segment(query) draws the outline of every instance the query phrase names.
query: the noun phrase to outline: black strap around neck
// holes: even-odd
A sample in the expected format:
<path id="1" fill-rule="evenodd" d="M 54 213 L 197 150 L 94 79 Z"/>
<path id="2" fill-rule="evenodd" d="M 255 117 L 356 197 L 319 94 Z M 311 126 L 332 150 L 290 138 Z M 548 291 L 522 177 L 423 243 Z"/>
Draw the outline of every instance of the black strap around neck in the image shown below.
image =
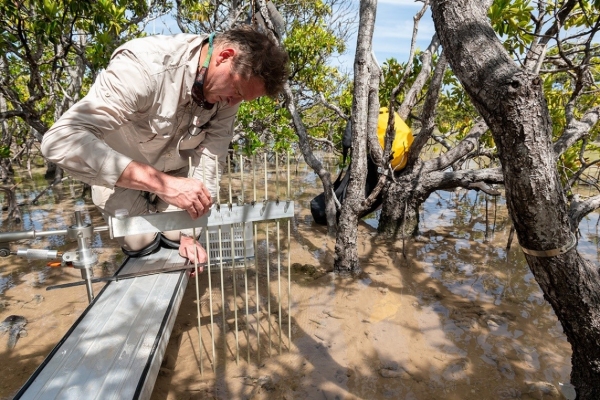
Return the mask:
<path id="1" fill-rule="evenodd" d="M 207 55 L 203 64 L 199 71 L 198 71 L 193 85 L 191 89 L 191 93 L 193 101 L 199 106 L 205 109 L 209 110 L 213 108 L 214 104 L 207 102 L 204 96 L 203 89 L 203 85 L 205 76 L 208 69 L 209 63 L 212 56 L 213 49 L 213 45 L 214 33 L 211 33 L 209 37 L 209 47 Z"/>

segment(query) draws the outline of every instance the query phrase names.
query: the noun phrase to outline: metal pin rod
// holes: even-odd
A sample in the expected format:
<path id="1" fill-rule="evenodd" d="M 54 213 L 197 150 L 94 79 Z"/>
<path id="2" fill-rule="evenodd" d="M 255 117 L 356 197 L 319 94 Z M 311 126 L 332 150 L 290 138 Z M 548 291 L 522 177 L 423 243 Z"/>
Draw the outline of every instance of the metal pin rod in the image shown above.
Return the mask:
<path id="1" fill-rule="evenodd" d="M 267 280 L 267 313 L 268 331 L 269 349 L 268 356 L 270 357 L 272 353 L 271 327 L 271 307 L 270 284 L 270 268 L 269 245 L 269 225 L 267 221 L 266 226 L 266 247 L 267 251 L 266 256 Z"/>
<path id="2" fill-rule="evenodd" d="M 244 235 L 242 242 L 243 243 L 244 265 L 244 279 L 245 301 L 245 312 L 246 330 L 247 352 L 247 361 L 250 365 L 250 345 L 249 322 L 249 317 L 248 280 L 248 269 L 247 252 L 245 240 L 246 239 Z M 246 222 L 242 222 L 242 228 L 245 235 L 246 229 Z"/>
<path id="3" fill-rule="evenodd" d="M 195 273 L 196 295 L 197 308 L 198 330 L 198 334 L 199 354 L 200 364 L 201 376 L 203 376 L 203 346 L 201 324 L 201 315 L 200 302 L 199 285 L 198 278 L 199 274 L 198 267 L 198 253 L 196 245 L 195 247 L 195 254 L 194 269 Z M 188 156 L 188 178 L 192 178 L 194 174 L 192 163 L 192 158 Z M 193 228 L 192 233 L 194 244 L 196 244 L 197 237 L 195 228 Z"/>
<path id="4" fill-rule="evenodd" d="M 253 203 L 256 203 L 257 199 L 256 178 L 256 158 L 254 154 L 253 157 L 252 166 L 253 180 L 252 178 L 253 186 Z"/>
<path id="5" fill-rule="evenodd" d="M 275 167 L 276 185 L 275 191 L 277 202 L 279 199 L 279 170 L 278 153 L 275 153 L 275 159 L 276 169 Z"/>
<path id="6" fill-rule="evenodd" d="M 203 376 L 203 344 L 202 335 L 201 314 L 199 284 L 198 256 L 198 250 L 195 246 L 195 258 L 194 267 L 195 273 L 196 295 L 197 308 L 198 330 L 199 358 L 200 362 L 200 368 L 201 376 Z M 196 242 L 196 230 L 197 229 L 193 228 L 193 234 L 194 242 Z"/>
<path id="7" fill-rule="evenodd" d="M 216 156 L 215 159 L 215 167 L 216 187 L 217 201 L 217 205 L 220 205 L 220 192 L 219 173 L 219 165 L 218 156 Z"/>
<path id="8" fill-rule="evenodd" d="M 210 235 L 208 229 L 206 229 L 206 243 L 208 248 L 207 251 L 207 259 L 208 279 L 209 301 L 210 322 L 211 330 L 212 354 L 212 368 L 215 373 L 215 352 L 216 354 L 215 347 L 214 324 L 213 309 L 213 305 L 212 294 L 213 296 L 212 287 L 211 271 L 210 248 Z"/>
<path id="9" fill-rule="evenodd" d="M 288 351 L 291 351 L 291 242 L 290 236 L 291 230 L 291 226 L 290 219 L 287 219 L 287 237 L 288 259 Z"/>
<path id="10" fill-rule="evenodd" d="M 233 286 L 233 296 L 234 318 L 235 329 L 236 355 L 236 365 L 239 365 L 239 336 L 238 331 L 237 308 L 237 293 L 236 266 L 235 262 L 232 262 Z M 234 224 L 230 224 L 231 253 L 232 260 L 234 260 L 235 256 L 234 252 L 235 248 L 234 235 Z"/>
<path id="11" fill-rule="evenodd" d="M 231 206 L 233 202 L 232 201 L 233 196 L 232 195 L 232 183 L 231 164 L 231 157 L 227 157 L 228 173 L 228 183 L 229 199 L 229 203 Z M 232 257 L 233 259 L 233 254 Z"/>
<path id="12" fill-rule="evenodd" d="M 288 351 L 291 351 L 291 225 L 289 217 L 287 220 L 287 234 L 288 264 Z M 290 154 L 288 150 L 287 157 L 287 200 L 290 201 Z"/>
<path id="13" fill-rule="evenodd" d="M 258 263 L 256 263 L 255 285 L 256 297 L 256 312 L 255 312 L 257 327 L 256 326 L 257 344 L 257 363 L 260 364 L 260 318 L 259 314 L 260 310 L 260 306 L 259 283 Z M 253 238 L 254 242 L 254 247 L 255 251 L 258 249 L 257 244 L 257 236 L 258 238 L 257 229 L 257 225 L 255 222 L 254 227 L 254 234 Z"/>
<path id="14" fill-rule="evenodd" d="M 223 340 L 223 349 L 224 355 L 223 362 L 225 366 L 226 364 L 227 357 L 226 353 L 227 345 L 227 340 L 226 336 L 227 332 L 226 321 L 226 317 L 224 285 L 223 268 L 223 262 L 222 239 L 222 228 L 219 224 L 218 231 L 219 248 L 220 268 L 221 289 L 222 311 L 222 320 L 223 326 L 222 330 Z"/>
<path id="15" fill-rule="evenodd" d="M 241 189 L 238 203 L 240 204 L 244 204 L 244 169 L 243 156 L 244 155 L 240 154 L 240 177 Z"/>
<path id="16" fill-rule="evenodd" d="M 264 183 L 265 195 L 264 200 L 267 201 L 268 199 L 268 180 L 267 173 L 268 175 L 267 162 L 267 154 L 265 151 L 264 156 Z"/>
<path id="17" fill-rule="evenodd" d="M 188 178 L 192 178 L 194 174 L 195 170 L 195 169 L 192 164 L 192 158 L 190 157 L 188 157 Z"/>
<path id="18" fill-rule="evenodd" d="M 207 250 L 206 248 L 207 258 L 208 286 L 209 298 L 210 329 L 211 340 L 212 348 L 212 369 L 215 373 L 216 355 L 215 345 L 214 326 L 213 308 L 212 289 L 211 267 L 210 252 L 210 234 L 207 227 L 206 229 L 205 227 L 206 241 Z M 206 181 L 206 176 L 205 159 L 204 155 L 201 159 L 202 175 L 202 179 L 205 184 Z"/>
<path id="19" fill-rule="evenodd" d="M 280 231 L 280 221 L 278 220 L 276 221 L 277 237 L 277 265 L 278 273 L 277 271 L 278 285 L 278 314 L 279 336 L 279 354 L 281 354 L 282 348 L 282 315 L 281 292 L 281 266 Z"/>

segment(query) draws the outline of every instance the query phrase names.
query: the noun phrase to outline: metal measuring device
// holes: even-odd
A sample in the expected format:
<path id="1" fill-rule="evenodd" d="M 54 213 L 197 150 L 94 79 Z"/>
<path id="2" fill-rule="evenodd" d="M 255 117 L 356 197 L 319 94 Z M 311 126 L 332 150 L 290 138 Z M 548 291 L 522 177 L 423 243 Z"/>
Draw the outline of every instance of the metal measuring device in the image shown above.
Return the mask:
<path id="1" fill-rule="evenodd" d="M 36 230 L 0 233 L 0 256 L 5 257 L 13 255 L 31 260 L 44 260 L 61 259 L 61 266 L 70 265 L 81 271 L 81 276 L 85 283 L 88 300 L 91 304 L 94 298 L 92 283 L 93 283 L 93 267 L 98 263 L 98 257 L 91 247 L 91 239 L 94 232 L 104 231 L 108 230 L 108 225 L 94 228 L 91 224 L 83 222 L 80 210 L 75 212 L 75 223 L 66 229 L 60 230 L 36 231 Z M 10 251 L 10 242 L 43 237 L 52 235 L 66 235 L 69 239 L 77 241 L 77 249 L 73 251 L 61 252 L 54 250 L 33 249 L 29 248 Z"/>

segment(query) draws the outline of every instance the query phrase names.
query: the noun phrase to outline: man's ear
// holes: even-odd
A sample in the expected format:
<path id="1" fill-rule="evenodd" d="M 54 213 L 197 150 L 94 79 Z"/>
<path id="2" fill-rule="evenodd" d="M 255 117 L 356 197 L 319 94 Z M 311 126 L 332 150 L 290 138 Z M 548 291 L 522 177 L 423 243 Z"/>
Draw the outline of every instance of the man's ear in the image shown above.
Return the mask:
<path id="1" fill-rule="evenodd" d="M 224 62 L 231 61 L 231 59 L 235 56 L 236 52 L 237 51 L 233 48 L 223 48 L 225 49 L 221 49 L 218 53 L 216 63 L 217 61 L 217 65 Z"/>

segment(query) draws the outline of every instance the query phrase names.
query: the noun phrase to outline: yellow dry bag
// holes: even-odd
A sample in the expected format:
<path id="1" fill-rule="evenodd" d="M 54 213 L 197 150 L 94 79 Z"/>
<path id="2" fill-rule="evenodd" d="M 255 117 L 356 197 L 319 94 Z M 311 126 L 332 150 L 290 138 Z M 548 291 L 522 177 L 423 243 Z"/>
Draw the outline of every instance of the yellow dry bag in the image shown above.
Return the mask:
<path id="1" fill-rule="evenodd" d="M 391 150 L 392 158 L 391 165 L 394 170 L 400 170 L 405 167 L 408 156 L 408 151 L 414 140 L 411 130 L 396 112 L 395 115 L 394 124 L 396 132 Z M 379 112 L 377 132 L 379 141 L 383 149 L 384 146 L 385 136 L 388 120 L 389 113 L 387 107 L 382 107 Z"/>

